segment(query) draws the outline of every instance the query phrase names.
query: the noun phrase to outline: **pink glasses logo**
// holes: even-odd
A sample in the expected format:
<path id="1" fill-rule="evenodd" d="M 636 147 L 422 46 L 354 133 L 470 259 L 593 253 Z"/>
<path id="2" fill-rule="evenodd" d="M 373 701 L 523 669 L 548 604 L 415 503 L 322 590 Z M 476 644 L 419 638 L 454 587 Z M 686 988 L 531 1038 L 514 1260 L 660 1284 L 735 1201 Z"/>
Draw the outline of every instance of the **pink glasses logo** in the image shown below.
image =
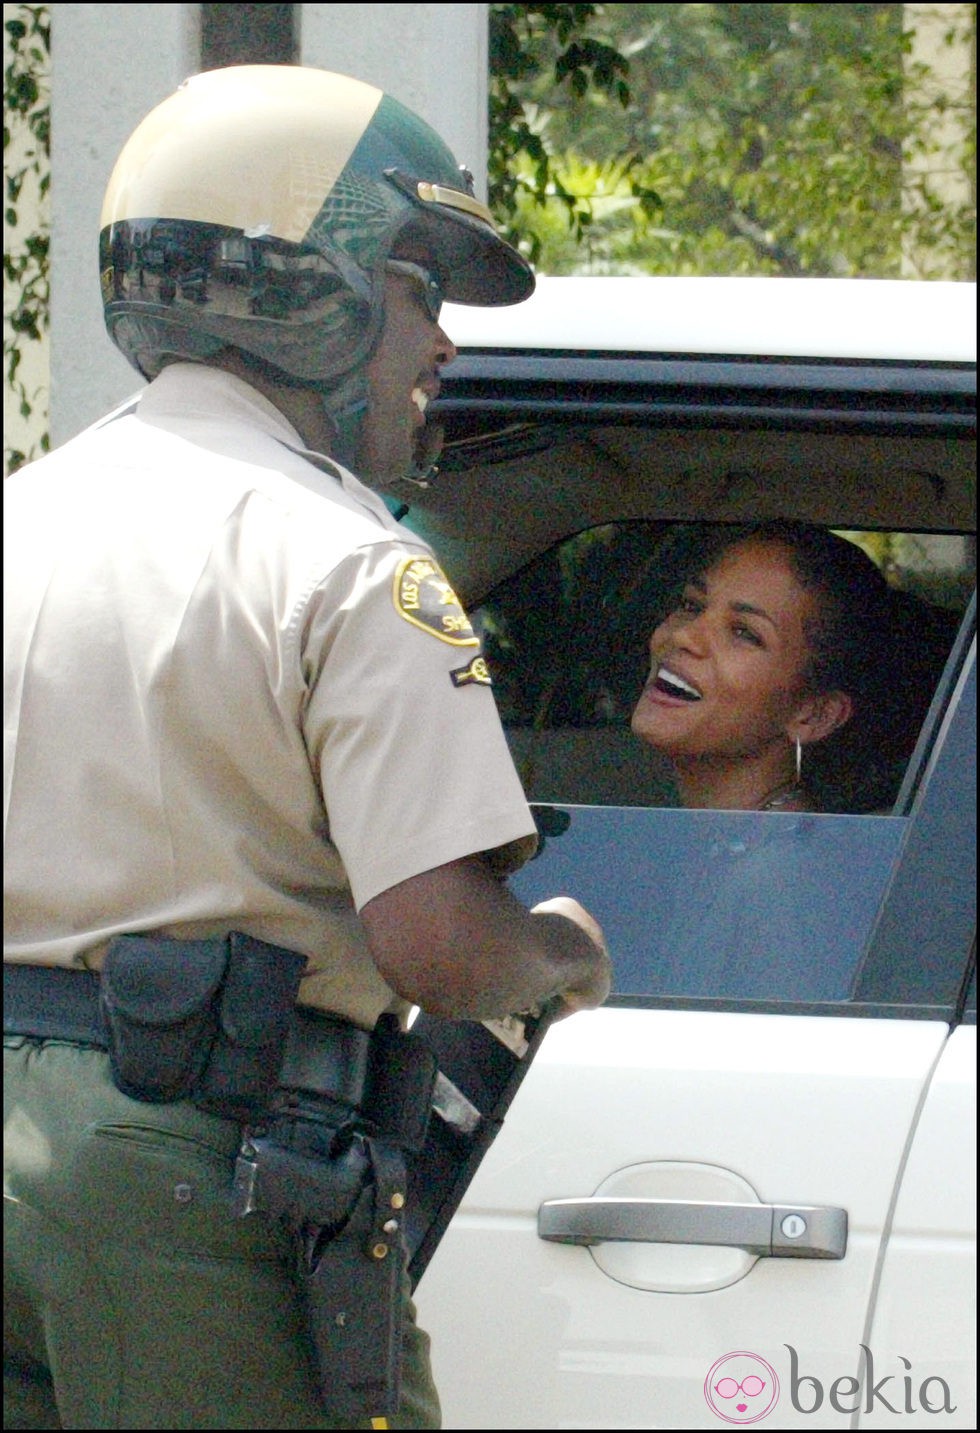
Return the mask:
<path id="1" fill-rule="evenodd" d="M 733 1351 L 718 1359 L 709 1370 L 704 1383 L 704 1395 L 709 1407 L 720 1418 L 735 1425 L 745 1425 L 757 1422 L 766 1417 L 776 1405 L 779 1397 L 779 1380 L 772 1366 L 759 1356 L 747 1351 Z"/>

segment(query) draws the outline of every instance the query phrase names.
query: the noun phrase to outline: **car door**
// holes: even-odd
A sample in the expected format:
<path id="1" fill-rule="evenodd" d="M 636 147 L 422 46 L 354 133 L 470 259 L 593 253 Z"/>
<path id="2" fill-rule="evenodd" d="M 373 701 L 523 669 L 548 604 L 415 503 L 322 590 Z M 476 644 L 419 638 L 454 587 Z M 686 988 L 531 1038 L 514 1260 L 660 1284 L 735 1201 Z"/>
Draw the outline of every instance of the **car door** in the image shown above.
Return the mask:
<path id="1" fill-rule="evenodd" d="M 880 1369 L 894 1370 L 902 1376 L 892 1379 L 892 1399 L 905 1413 L 904 1380 L 910 1378 L 909 1402 L 915 1401 L 919 1414 L 941 1414 L 946 1426 L 976 1426 L 975 1367 L 970 1352 L 976 1345 L 974 1290 L 976 1286 L 976 1003 L 974 982 L 964 1013 L 964 1020 L 946 1042 L 916 1124 L 880 1262 L 880 1270 L 867 1344 L 874 1350 Z M 897 1421 L 882 1403 L 865 1399 L 855 1425 L 894 1428 Z M 909 1350 L 916 1354 L 914 1377 Z"/>
<path id="2" fill-rule="evenodd" d="M 960 1022 L 975 925 L 974 618 L 969 614 L 948 661 L 893 814 L 839 815 L 683 811 L 603 799 L 604 779 L 634 787 L 626 731 L 604 728 L 588 762 L 588 729 L 556 726 L 531 755 L 514 728 L 515 749 L 539 794 L 543 850 L 512 883 L 526 903 L 566 890 L 595 912 L 607 933 L 615 964 L 615 993 L 605 1008 L 565 1020 L 550 1030 L 503 1127 L 417 1291 L 421 1322 L 433 1334 L 435 1370 L 447 1428 L 713 1428 L 722 1422 L 834 1428 L 871 1422 L 973 1427 L 972 1349 L 962 1294 L 971 1248 L 962 1205 L 928 1192 L 969 1182 L 969 1150 L 958 1127 L 970 1089 L 963 1049 L 972 1032 Z M 933 1290 L 933 1308 L 889 1326 L 918 1279 Z M 577 801 L 562 800 L 564 774 L 583 772 Z M 589 644 L 602 645 L 594 590 Z M 491 633 L 509 628 L 499 606 L 488 613 Z M 942 1328 L 942 1359 L 929 1323 Z"/>

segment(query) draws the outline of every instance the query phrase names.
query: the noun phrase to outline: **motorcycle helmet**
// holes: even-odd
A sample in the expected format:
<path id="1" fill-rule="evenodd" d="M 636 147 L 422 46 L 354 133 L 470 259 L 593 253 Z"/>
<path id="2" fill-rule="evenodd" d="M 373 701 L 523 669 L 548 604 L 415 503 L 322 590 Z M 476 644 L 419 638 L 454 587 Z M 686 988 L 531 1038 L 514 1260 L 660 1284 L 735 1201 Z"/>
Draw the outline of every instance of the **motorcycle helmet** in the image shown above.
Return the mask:
<path id="1" fill-rule="evenodd" d="M 397 241 L 421 245 L 445 298 L 462 304 L 497 305 L 521 302 L 534 288 L 534 277 L 525 259 L 497 235 L 489 210 L 474 197 L 472 180 L 434 130 L 391 96 L 362 81 L 314 68 L 272 65 L 226 67 L 192 76 L 143 120 L 122 150 L 108 184 L 101 218 L 100 267 L 105 320 L 110 337 L 137 371 L 151 379 L 172 359 L 206 361 L 224 347 L 237 349 L 285 383 L 318 389 L 335 423 L 364 405 L 358 377 L 377 342 L 383 325 L 384 267 Z"/>

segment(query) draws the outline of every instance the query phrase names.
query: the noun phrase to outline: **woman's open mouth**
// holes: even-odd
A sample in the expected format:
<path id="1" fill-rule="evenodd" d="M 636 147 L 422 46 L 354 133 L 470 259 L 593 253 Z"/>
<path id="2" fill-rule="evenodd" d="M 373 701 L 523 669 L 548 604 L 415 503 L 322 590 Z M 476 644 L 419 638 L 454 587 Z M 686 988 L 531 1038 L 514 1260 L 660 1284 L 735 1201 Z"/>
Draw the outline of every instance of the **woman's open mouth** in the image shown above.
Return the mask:
<path id="1" fill-rule="evenodd" d="M 696 702 L 702 699 L 702 692 L 686 679 L 666 666 L 658 665 L 652 684 L 655 690 L 666 696 L 688 702 Z"/>

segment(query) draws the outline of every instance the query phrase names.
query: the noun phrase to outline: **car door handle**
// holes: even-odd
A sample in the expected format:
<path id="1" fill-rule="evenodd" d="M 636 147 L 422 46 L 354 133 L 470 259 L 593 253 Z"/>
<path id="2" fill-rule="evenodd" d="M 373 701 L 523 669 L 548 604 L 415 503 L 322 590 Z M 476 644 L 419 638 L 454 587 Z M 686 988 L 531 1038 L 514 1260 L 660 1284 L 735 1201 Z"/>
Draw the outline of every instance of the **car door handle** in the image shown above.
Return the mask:
<path id="1" fill-rule="evenodd" d="M 620 1241 L 739 1247 L 758 1256 L 843 1259 L 847 1240 L 847 1212 L 843 1208 L 810 1206 L 663 1200 L 659 1199 L 587 1197 L 543 1201 L 538 1212 L 538 1236 L 544 1240 L 588 1246 L 607 1241 Z"/>

